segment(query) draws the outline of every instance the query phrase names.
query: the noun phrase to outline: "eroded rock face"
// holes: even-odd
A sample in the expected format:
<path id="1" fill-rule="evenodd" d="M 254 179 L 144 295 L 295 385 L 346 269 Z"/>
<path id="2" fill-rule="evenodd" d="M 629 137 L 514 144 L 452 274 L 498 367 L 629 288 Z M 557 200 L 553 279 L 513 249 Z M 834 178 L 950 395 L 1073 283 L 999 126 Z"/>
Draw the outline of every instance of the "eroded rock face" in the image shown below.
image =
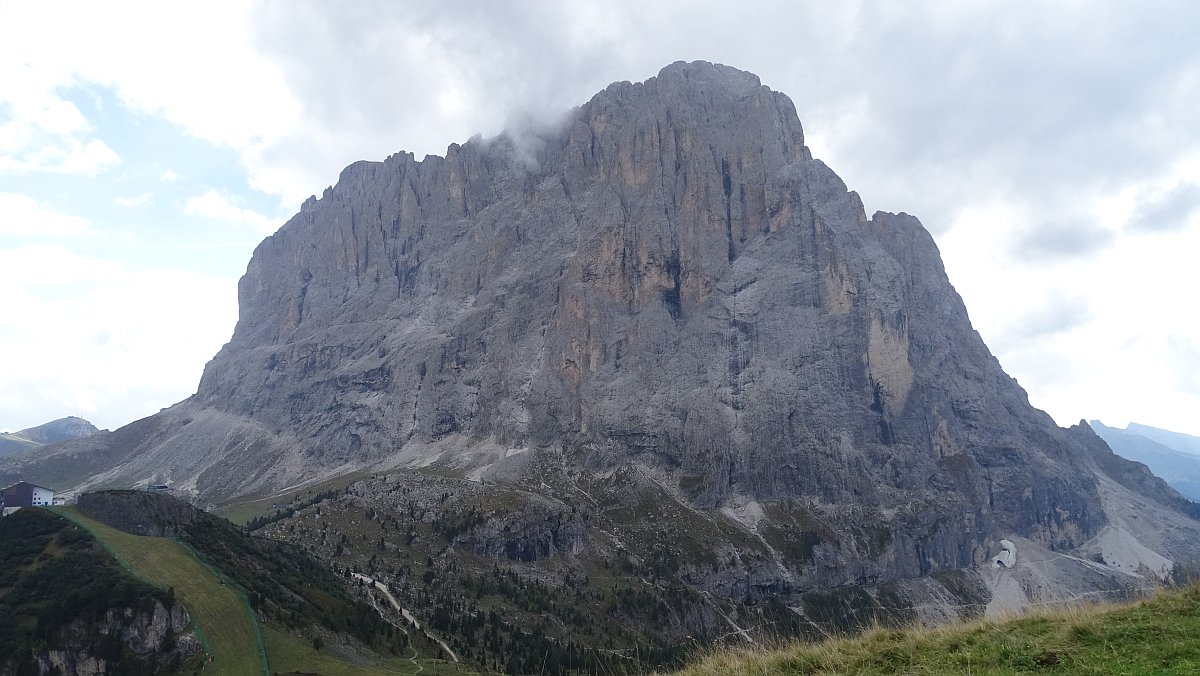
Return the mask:
<path id="1" fill-rule="evenodd" d="M 999 527 L 1057 546 L 1079 544 L 1104 524 L 1092 479 L 1073 445 L 1001 369 L 972 328 L 927 233 L 912 216 L 878 213 L 868 220 L 859 200 L 824 164 L 811 158 L 791 102 L 747 73 L 706 63 L 674 64 L 643 84 L 615 83 L 517 153 L 512 139 L 474 140 L 419 163 L 404 153 L 347 167 L 338 183 L 259 247 L 240 286 L 241 319 L 231 343 L 207 366 L 196 400 L 297 434 L 313 462 L 332 464 L 385 458 L 403 448 L 432 444 L 452 435 L 493 440 L 504 447 L 562 447 L 582 467 L 603 469 L 634 461 L 668 473 L 692 505 L 716 508 L 738 495 L 764 502 L 802 495 L 829 504 L 883 505 L 897 510 L 932 499 L 957 522 L 935 527 L 935 555 L 965 566 L 988 555 L 978 545 Z"/>
<path id="2" fill-rule="evenodd" d="M 158 673 L 172 670 L 191 658 L 202 653 L 203 649 L 192 628 L 190 617 L 182 605 L 176 602 L 169 608 L 156 601 L 151 608 L 129 608 L 109 611 L 101 620 L 93 622 L 78 620 L 66 626 L 55 639 L 53 648 L 35 658 L 39 673 L 88 676 L 112 673 L 114 665 L 146 673 Z M 97 644 L 107 645 L 105 655 L 95 654 L 94 649 Z"/>
<path id="3" fill-rule="evenodd" d="M 78 510 L 85 515 L 124 532 L 140 536 L 167 537 L 177 537 L 181 530 L 195 521 L 196 511 L 189 505 L 179 501 L 163 500 L 154 494 L 138 491 L 114 491 L 116 492 L 87 493 L 80 496 L 77 503 Z"/>

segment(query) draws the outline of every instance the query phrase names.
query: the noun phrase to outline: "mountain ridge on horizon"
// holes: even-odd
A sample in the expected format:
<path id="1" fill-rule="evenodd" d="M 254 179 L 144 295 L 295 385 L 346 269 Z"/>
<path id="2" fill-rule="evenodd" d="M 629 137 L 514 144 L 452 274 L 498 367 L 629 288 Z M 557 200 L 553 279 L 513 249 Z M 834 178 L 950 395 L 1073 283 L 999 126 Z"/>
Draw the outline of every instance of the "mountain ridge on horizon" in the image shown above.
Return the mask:
<path id="1" fill-rule="evenodd" d="M 1088 423 L 1109 445 L 1117 454 L 1130 460 L 1143 463 L 1157 476 L 1162 478 L 1186 498 L 1193 501 L 1200 501 L 1200 438 L 1164 429 L 1132 422 L 1124 429 L 1108 427 L 1098 420 L 1093 420 Z M 1188 450 L 1187 442 L 1195 442 L 1197 451 Z M 1174 445 L 1165 442 L 1175 441 Z"/>

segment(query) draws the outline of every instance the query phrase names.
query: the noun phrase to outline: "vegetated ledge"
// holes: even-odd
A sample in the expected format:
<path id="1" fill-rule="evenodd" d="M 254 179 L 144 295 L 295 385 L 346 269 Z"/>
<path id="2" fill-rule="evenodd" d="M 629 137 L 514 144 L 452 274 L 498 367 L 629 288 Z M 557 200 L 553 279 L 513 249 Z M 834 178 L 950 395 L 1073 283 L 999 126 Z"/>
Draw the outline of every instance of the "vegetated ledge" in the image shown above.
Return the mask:
<path id="1" fill-rule="evenodd" d="M 1069 673 L 1200 673 L 1200 583 L 1185 588 L 1158 593 L 1142 601 L 1121 605 L 1094 605 L 1033 614 L 1007 620 L 975 622 L 938 628 L 875 629 L 855 638 L 834 639 L 818 644 L 787 644 L 780 647 L 716 652 L 680 672 L 675 676 L 809 674 Z"/>

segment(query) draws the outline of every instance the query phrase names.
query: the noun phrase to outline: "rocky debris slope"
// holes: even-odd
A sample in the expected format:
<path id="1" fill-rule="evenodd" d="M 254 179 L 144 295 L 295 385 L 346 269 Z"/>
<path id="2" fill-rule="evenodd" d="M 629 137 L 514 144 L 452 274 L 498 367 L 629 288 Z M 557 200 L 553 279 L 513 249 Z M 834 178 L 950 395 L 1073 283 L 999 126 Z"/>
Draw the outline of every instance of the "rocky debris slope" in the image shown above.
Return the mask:
<path id="1" fill-rule="evenodd" d="M 858 196 L 808 150 L 792 102 L 747 73 L 713 63 L 674 63 L 643 83 L 615 83 L 546 129 L 451 145 L 444 157 L 398 153 L 381 162 L 357 162 L 257 249 L 239 285 L 240 318 L 232 339 L 208 364 L 195 396 L 95 448 L 114 459 L 89 485 L 159 481 L 208 501 L 271 493 L 366 468 L 381 472 L 427 468 L 436 474 L 531 490 L 541 497 L 459 542 L 485 556 L 510 556 L 503 529 L 526 533 L 532 518 L 564 518 L 559 530 L 527 555 L 569 556 L 596 534 L 564 516 L 586 493 L 617 492 L 636 522 L 643 497 L 672 513 L 735 529 L 764 550 L 754 569 L 738 565 L 713 591 L 804 589 L 865 584 L 989 566 L 1003 538 L 1057 553 L 1092 544 L 1110 526 L 1109 503 L 1137 494 L 1173 513 L 1187 504 L 1157 479 L 1102 460 L 1093 439 L 1059 429 L 1004 372 L 978 336 L 946 275 L 933 239 L 913 216 L 880 212 L 868 217 Z M 743 554 L 745 544 L 707 542 L 709 554 Z M 55 457 L 78 457 L 81 444 L 63 444 Z M 1100 490 L 1115 471 L 1122 493 Z"/>

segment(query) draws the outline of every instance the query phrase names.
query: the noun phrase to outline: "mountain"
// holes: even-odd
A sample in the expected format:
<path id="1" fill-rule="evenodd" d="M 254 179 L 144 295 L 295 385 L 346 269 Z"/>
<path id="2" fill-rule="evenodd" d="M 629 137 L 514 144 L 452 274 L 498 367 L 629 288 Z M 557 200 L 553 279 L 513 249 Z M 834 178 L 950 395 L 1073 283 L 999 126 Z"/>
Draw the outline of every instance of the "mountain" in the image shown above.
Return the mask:
<path id="1" fill-rule="evenodd" d="M 70 416 L 12 433 L 0 433 L 0 457 L 20 453 L 46 445 L 68 440 L 86 437 L 97 433 L 98 429 L 89 422 L 81 418 Z"/>
<path id="2" fill-rule="evenodd" d="M 1146 465 L 1156 476 L 1160 477 L 1189 500 L 1200 501 L 1200 456 L 1180 449 L 1188 447 L 1183 443 L 1179 443 L 1179 439 L 1200 441 L 1194 437 L 1134 424 L 1130 424 L 1125 430 L 1105 426 L 1102 422 L 1094 420 L 1088 423 L 1107 443 L 1116 452 L 1123 457 Z M 1168 446 L 1144 434 L 1140 430 L 1155 430 L 1160 438 L 1165 438 L 1175 442 L 1175 447 Z"/>
<path id="3" fill-rule="evenodd" d="M 973 328 L 929 234 L 912 215 L 864 211 L 861 199 L 807 149 L 793 103 L 748 72 L 698 61 L 672 64 L 645 82 L 613 84 L 551 126 L 451 145 L 444 157 L 396 153 L 382 162 L 358 162 L 257 248 L 239 285 L 240 318 L 232 337 L 207 366 L 194 397 L 115 432 L 60 444 L 32 459 L 0 461 L 0 477 L 76 476 L 83 487 L 164 483 L 204 504 L 289 504 L 337 480 L 348 489 L 314 506 L 282 509 L 264 531 L 336 565 L 371 569 L 446 626 L 455 626 L 483 665 L 506 654 L 472 618 L 483 603 L 514 636 L 542 635 L 569 655 L 611 649 L 611 641 L 654 646 L 667 661 L 688 638 L 844 629 L 883 619 L 931 622 L 1087 595 L 1124 595 L 1197 559 L 1200 524 L 1184 513 L 1190 504 L 1143 466 L 1118 457 L 1085 425 L 1062 430 L 1007 376 Z"/>
<path id="4" fill-rule="evenodd" d="M 0 433 L 0 457 L 11 455 L 38 448 L 42 445 L 22 437 L 17 433 Z"/>
<path id="5" fill-rule="evenodd" d="M 1126 431 L 1152 440 L 1177 451 L 1194 455 L 1200 455 L 1200 437 L 1174 432 L 1132 422 L 1127 426 Z"/>

